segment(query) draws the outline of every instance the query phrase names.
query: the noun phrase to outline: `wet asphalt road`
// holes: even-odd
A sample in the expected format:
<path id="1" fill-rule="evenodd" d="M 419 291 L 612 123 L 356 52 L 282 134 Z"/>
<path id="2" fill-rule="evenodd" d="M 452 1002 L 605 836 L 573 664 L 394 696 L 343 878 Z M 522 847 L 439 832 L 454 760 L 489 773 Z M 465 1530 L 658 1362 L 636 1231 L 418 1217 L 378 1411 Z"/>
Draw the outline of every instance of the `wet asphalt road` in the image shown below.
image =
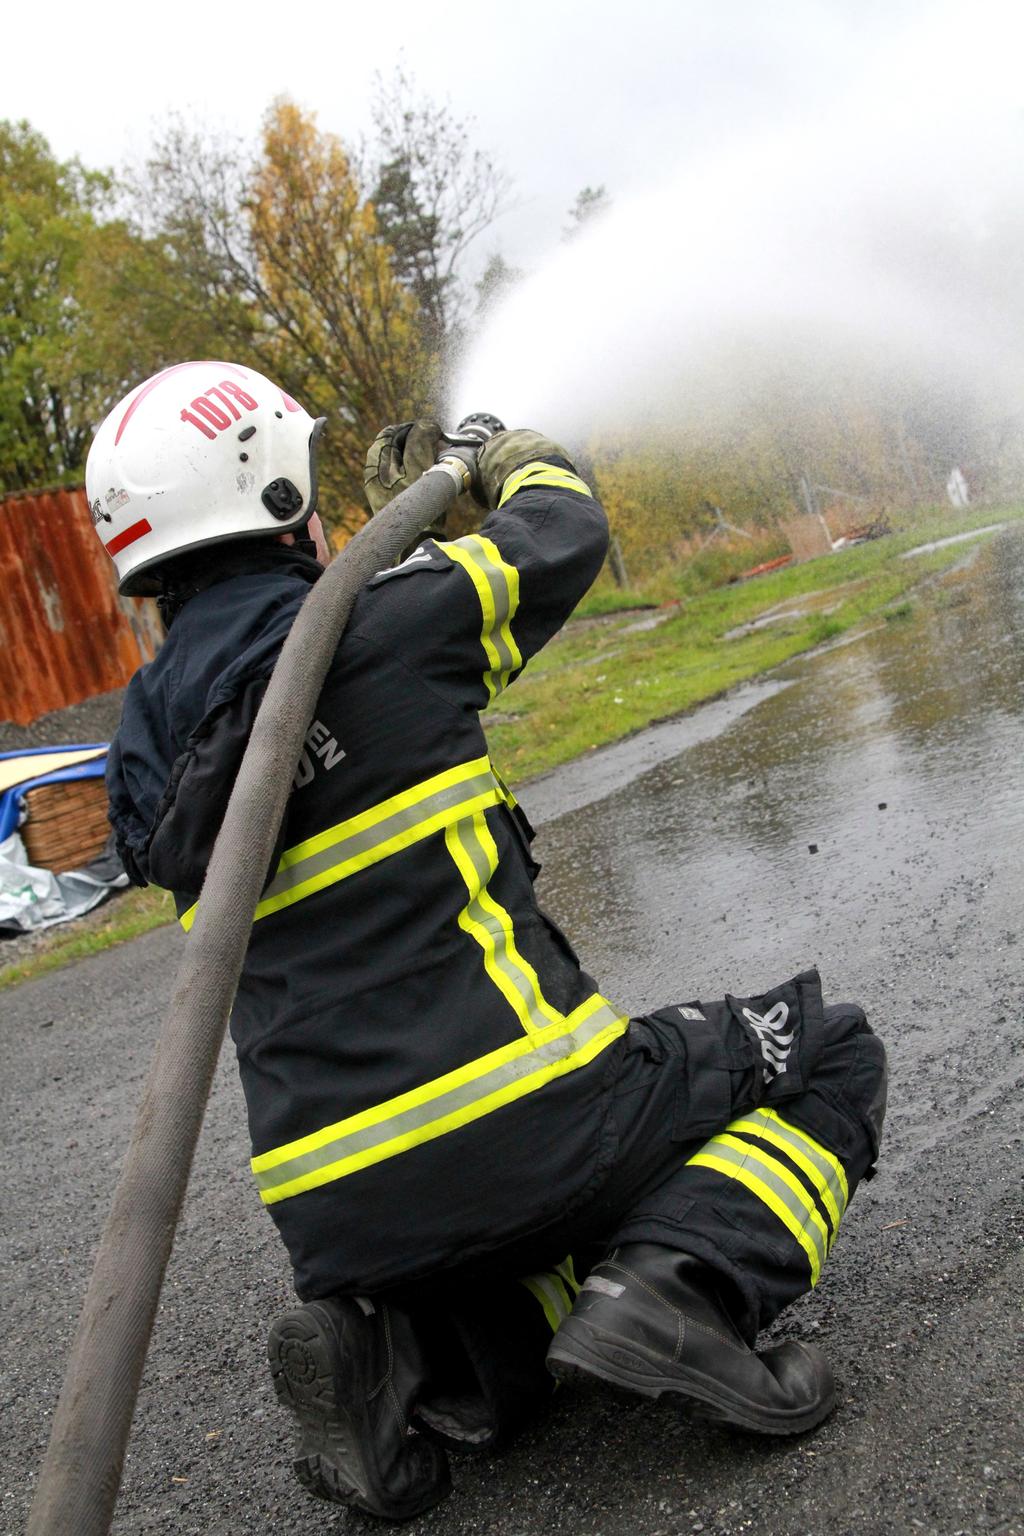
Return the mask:
<path id="1" fill-rule="evenodd" d="M 1024 538 L 1007 533 L 975 552 L 969 570 L 935 588 L 921 615 L 787 668 L 770 681 L 552 776 L 522 797 L 541 827 L 542 893 L 608 994 L 633 1011 L 692 998 L 757 992 L 811 963 L 820 965 L 827 999 L 857 998 L 889 1045 L 892 1082 L 881 1173 L 854 1201 L 821 1284 L 776 1326 L 827 1349 L 839 1380 L 840 1406 L 817 1434 L 786 1443 L 731 1436 L 639 1402 L 562 1393 L 550 1416 L 501 1460 L 458 1459 L 452 1500 L 406 1529 L 435 1536 L 543 1533 L 863 1536 L 894 1532 L 1024 1534 L 1024 1199 L 1024 983 Z M 98 1234 L 180 950 L 178 934 L 168 929 L 0 997 L 5 1061 L 0 1289 L 6 1326 L 0 1427 L 3 1531 L 21 1530 Z M 154 1336 L 114 1528 L 118 1533 L 369 1535 L 379 1524 L 311 1501 L 289 1480 L 290 1442 L 262 1365 L 266 1323 L 290 1296 L 283 1251 L 250 1188 L 240 1092 L 228 1054 L 222 1060 Z"/>

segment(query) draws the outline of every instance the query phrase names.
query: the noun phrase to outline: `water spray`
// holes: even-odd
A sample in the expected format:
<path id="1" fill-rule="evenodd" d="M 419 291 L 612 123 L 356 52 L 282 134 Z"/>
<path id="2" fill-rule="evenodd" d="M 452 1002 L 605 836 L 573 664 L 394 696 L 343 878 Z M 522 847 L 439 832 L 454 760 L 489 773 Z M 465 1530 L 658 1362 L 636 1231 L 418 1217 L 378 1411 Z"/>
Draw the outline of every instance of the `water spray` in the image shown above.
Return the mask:
<path id="1" fill-rule="evenodd" d="M 940 5 L 889 29 L 884 46 L 859 49 L 856 73 L 803 108 L 787 100 L 788 119 L 733 126 L 706 149 L 682 142 L 658 158 L 659 181 L 612 191 L 611 208 L 560 247 L 495 305 L 466 355 L 454 388 L 455 408 L 482 398 L 501 399 L 515 425 L 530 425 L 565 440 L 635 429 L 733 440 L 768 403 L 787 395 L 827 402 L 839 381 L 860 401 L 895 423 L 893 392 L 903 391 L 925 425 L 941 420 L 929 405 L 941 399 L 945 421 L 965 398 L 1004 421 L 1024 415 L 1024 292 L 1018 279 L 1024 252 L 1024 206 L 1018 172 L 1024 137 L 1019 107 L 1019 47 L 1006 45 L 1024 26 L 1010 6 L 982 1 L 974 8 Z"/>

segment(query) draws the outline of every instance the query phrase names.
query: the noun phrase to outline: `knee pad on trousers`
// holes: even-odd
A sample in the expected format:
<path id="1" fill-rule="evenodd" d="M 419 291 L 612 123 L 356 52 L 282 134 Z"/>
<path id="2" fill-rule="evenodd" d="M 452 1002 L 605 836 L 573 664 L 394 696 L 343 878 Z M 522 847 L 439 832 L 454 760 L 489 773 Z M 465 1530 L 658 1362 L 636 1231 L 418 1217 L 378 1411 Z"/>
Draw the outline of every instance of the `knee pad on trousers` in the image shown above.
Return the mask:
<path id="1" fill-rule="evenodd" d="M 783 1115 L 830 1148 L 845 1163 L 851 1182 L 872 1174 L 878 1155 L 886 1108 L 887 1070 L 885 1047 L 868 1025 L 864 1011 L 853 1003 L 826 1006 L 823 1018 L 823 1047 L 812 1082 L 802 1094 L 779 1107 Z"/>
<path id="2" fill-rule="evenodd" d="M 756 997 L 734 997 L 660 1010 L 643 1021 L 665 1040 L 668 1050 L 681 1057 L 682 1075 L 672 1138 L 683 1142 L 717 1133 L 737 1114 L 758 1107 L 777 1110 L 842 1158 L 854 1180 L 869 1172 L 877 1156 L 886 1102 L 885 1051 L 857 1004 L 824 1005 L 817 970 L 810 969 Z"/>

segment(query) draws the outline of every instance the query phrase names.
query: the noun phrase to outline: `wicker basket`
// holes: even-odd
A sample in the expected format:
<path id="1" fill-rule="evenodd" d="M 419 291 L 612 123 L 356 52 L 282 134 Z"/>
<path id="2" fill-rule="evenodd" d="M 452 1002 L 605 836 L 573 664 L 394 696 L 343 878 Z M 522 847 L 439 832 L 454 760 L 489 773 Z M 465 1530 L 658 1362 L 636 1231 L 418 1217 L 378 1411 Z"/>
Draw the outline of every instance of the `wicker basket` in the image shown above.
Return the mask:
<path id="1" fill-rule="evenodd" d="M 58 871 L 77 869 L 86 865 L 102 851 L 110 831 L 107 815 L 107 795 L 103 777 L 96 777 L 43 785 L 27 790 L 24 797 L 28 816 L 19 830 L 32 866 Z"/>

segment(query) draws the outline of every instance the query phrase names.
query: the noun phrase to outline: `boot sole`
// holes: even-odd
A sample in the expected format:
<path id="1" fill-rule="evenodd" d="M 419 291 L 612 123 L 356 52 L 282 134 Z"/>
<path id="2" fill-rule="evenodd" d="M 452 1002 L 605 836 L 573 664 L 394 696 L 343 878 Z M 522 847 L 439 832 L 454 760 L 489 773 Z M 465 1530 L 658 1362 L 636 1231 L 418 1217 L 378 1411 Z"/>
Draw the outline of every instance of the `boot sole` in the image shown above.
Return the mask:
<path id="1" fill-rule="evenodd" d="M 333 1352 L 321 1329 L 307 1312 L 296 1312 L 280 1317 L 271 1330 L 268 1342 L 271 1375 L 278 1402 L 292 1413 L 298 1424 L 302 1454 L 292 1462 L 295 1475 L 309 1493 L 324 1500 L 366 1508 L 371 1506 L 365 1469 L 357 1447 L 359 1441 L 349 1415 L 339 1406 L 335 1389 Z"/>
<path id="2" fill-rule="evenodd" d="M 268 1354 L 275 1393 L 281 1405 L 290 1411 L 298 1424 L 301 1453 L 292 1463 L 296 1478 L 312 1496 L 388 1519 L 409 1519 L 438 1503 L 447 1490 L 430 1491 L 404 1505 L 394 1503 L 383 1509 L 370 1491 L 370 1480 L 360 1448 L 360 1428 L 339 1398 L 335 1386 L 336 1358 L 332 1341 L 318 1324 L 312 1307 L 281 1316 L 272 1326 L 268 1340 Z"/>
<path id="3" fill-rule="evenodd" d="M 591 1387 L 599 1383 L 656 1400 L 665 1397 L 681 1399 L 677 1405 L 692 1416 L 741 1428 L 763 1435 L 785 1436 L 803 1433 L 817 1426 L 831 1412 L 835 1402 L 834 1388 L 814 1407 L 793 1413 L 773 1413 L 750 1404 L 713 1379 L 680 1366 L 668 1375 L 662 1360 L 625 1341 L 578 1325 L 570 1331 L 571 1319 L 561 1325 L 547 1353 L 547 1366 L 557 1380 Z"/>

